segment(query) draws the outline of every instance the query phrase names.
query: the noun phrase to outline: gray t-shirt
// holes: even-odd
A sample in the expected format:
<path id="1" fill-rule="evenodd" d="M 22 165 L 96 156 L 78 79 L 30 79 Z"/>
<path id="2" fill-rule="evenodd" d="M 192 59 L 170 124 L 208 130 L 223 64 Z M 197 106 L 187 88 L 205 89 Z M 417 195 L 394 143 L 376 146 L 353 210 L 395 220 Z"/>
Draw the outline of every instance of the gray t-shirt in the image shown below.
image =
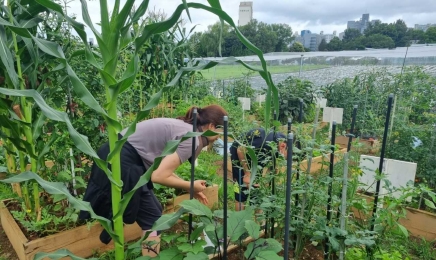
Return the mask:
<path id="1" fill-rule="evenodd" d="M 135 133 L 128 137 L 127 141 L 134 147 L 142 159 L 147 169 L 153 164 L 155 158 L 160 156 L 165 147 L 166 143 L 171 140 L 179 140 L 188 132 L 193 131 L 193 126 L 181 120 L 169 118 L 155 118 L 140 122 L 136 125 L 136 129 Z M 189 159 L 192 155 L 192 138 L 190 138 L 180 143 L 176 151 L 182 163 Z M 196 150 L 198 147 L 199 141 L 197 136 L 196 143 Z M 119 134 L 123 135 L 126 133 L 127 129 L 125 129 Z"/>

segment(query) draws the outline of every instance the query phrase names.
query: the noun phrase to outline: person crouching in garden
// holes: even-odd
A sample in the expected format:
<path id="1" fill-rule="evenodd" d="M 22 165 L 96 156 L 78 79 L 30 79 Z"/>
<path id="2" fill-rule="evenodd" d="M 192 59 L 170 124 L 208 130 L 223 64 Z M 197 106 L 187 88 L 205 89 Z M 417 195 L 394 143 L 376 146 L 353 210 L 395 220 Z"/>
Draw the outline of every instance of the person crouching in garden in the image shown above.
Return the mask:
<path id="1" fill-rule="evenodd" d="M 156 118 L 143 121 L 137 124 L 135 133 L 128 137 L 120 152 L 121 165 L 122 195 L 130 191 L 135 186 L 139 179 L 162 153 L 168 141 L 179 140 L 187 133 L 193 131 L 193 110 L 197 108 L 197 120 L 198 132 L 203 132 L 208 130 L 216 131 L 217 127 L 223 125 L 223 117 L 229 115 L 220 105 L 210 105 L 202 108 L 193 107 L 188 110 L 185 116 L 177 119 L 169 118 Z M 198 137 L 196 141 L 196 153 L 192 159 L 192 137 L 180 143 L 175 153 L 167 156 L 163 159 L 157 169 L 152 173 L 150 181 L 135 192 L 124 213 L 123 218 L 125 223 L 130 224 L 137 222 L 145 234 L 162 215 L 162 206 L 153 193 L 153 183 L 177 189 L 190 190 L 190 181 L 183 180 L 174 173 L 177 168 L 187 160 L 194 163 L 203 147 L 207 146 L 209 142 L 214 142 L 218 137 L 218 135 L 210 137 Z M 88 201 L 96 214 L 112 220 L 111 184 L 105 172 L 94 163 L 92 167 L 89 182 L 83 200 Z M 143 248 L 143 255 L 154 256 L 158 254 L 160 237 L 155 231 L 148 236 L 147 241 L 158 241 L 151 247 Z M 208 204 L 208 199 L 202 192 L 206 187 L 204 180 L 195 180 L 194 185 L 194 197 L 204 204 Z M 98 155 L 102 160 L 106 160 L 110 151 L 109 144 L 105 143 L 98 151 Z M 107 245 L 112 238 L 104 230 L 100 235 L 100 240 Z M 91 219 L 89 212 L 83 211 L 79 215 L 80 219 Z M 119 135 L 119 139 L 127 132 L 126 128 Z"/>
<path id="2" fill-rule="evenodd" d="M 236 140 L 230 148 L 230 153 L 232 164 L 232 172 L 235 183 L 234 191 L 235 195 L 235 210 L 238 211 L 243 210 L 248 197 L 248 193 L 251 176 L 250 165 L 251 167 L 251 159 L 243 145 L 252 147 L 255 151 L 257 157 L 258 165 L 263 168 L 267 167 L 268 158 L 277 158 L 279 153 L 286 157 L 287 153 L 286 136 L 280 132 L 272 132 L 266 133 L 265 129 L 261 128 L 257 128 L 249 131 L 242 136 L 241 140 L 242 144 Z M 253 184 L 253 189 L 251 189 L 250 201 L 254 201 L 258 199 L 255 194 L 258 184 Z M 271 146 L 271 142 L 278 143 L 277 155 L 272 154 L 273 150 Z M 261 171 L 257 171 L 259 176 L 261 176 Z"/>

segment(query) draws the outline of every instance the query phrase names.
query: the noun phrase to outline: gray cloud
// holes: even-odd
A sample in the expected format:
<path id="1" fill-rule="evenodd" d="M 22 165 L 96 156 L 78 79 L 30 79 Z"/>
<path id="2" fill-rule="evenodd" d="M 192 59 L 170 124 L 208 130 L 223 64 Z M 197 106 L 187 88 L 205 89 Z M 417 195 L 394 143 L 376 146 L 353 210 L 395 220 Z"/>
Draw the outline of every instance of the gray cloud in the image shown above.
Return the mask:
<path id="1" fill-rule="evenodd" d="M 379 19 L 385 22 L 393 22 L 398 19 L 403 19 L 410 28 L 417 24 L 436 23 L 436 0 L 365 0 L 361 1 L 345 0 L 332 0 L 328 1 L 322 0 L 275 0 L 253 0 L 254 18 L 260 21 L 271 23 L 286 23 L 290 25 L 294 31 L 299 31 L 303 29 L 308 29 L 314 32 L 318 32 L 322 30 L 326 33 L 330 33 L 334 30 L 341 32 L 345 30 L 347 21 L 352 20 L 358 20 L 362 13 L 370 13 L 370 19 Z M 206 30 L 207 26 L 216 22 L 218 18 L 204 11 L 198 10 L 191 10 L 192 22 L 185 25 L 189 29 L 198 24 L 196 30 L 201 31 Z M 164 10 L 169 16 L 182 1 L 180 0 L 150 0 L 149 7 Z M 221 0 L 221 4 L 224 10 L 237 22 L 238 18 L 238 8 L 240 0 Z M 98 23 L 99 19 L 99 9 L 98 0 L 88 1 L 90 15 L 94 23 Z M 81 14 L 80 1 L 76 0 L 71 3 L 69 12 L 77 14 L 79 17 L 78 21 L 82 21 Z M 196 0 L 199 2 L 207 5 L 207 0 Z M 114 0 L 108 0 L 109 6 L 113 6 Z M 139 5 L 140 0 L 136 0 L 136 5 Z M 125 0 L 120 1 L 124 4 Z M 187 19 L 186 15 L 182 16 Z"/>

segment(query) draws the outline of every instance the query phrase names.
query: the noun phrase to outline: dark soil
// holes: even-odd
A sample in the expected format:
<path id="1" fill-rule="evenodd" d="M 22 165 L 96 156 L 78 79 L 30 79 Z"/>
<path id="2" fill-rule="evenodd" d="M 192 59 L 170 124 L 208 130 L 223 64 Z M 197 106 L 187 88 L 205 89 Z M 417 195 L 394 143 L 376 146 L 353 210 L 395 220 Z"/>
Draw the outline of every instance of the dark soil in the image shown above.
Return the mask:
<path id="1" fill-rule="evenodd" d="M 19 260 L 17 255 L 16 254 L 14 249 L 9 241 L 8 237 L 6 235 L 3 230 L 1 224 L 0 227 L 0 260 Z"/>

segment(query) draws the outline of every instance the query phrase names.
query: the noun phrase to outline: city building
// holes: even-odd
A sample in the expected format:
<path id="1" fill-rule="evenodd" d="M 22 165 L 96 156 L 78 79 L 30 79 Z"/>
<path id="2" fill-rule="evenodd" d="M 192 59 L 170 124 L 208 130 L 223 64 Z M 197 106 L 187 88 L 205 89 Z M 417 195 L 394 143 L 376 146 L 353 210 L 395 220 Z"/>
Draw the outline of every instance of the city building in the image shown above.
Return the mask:
<path id="1" fill-rule="evenodd" d="M 414 29 L 417 30 L 421 30 L 425 32 L 428 28 L 432 27 L 436 27 L 436 24 L 424 24 L 426 25 L 415 24 Z"/>
<path id="2" fill-rule="evenodd" d="M 311 31 L 309 30 L 302 30 L 301 33 L 302 38 L 305 34 L 311 34 Z"/>
<path id="3" fill-rule="evenodd" d="M 347 24 L 347 29 L 356 29 L 360 31 L 363 34 L 366 29 L 368 28 L 369 24 L 374 24 L 378 21 L 381 21 L 379 20 L 374 20 L 370 21 L 370 15 L 368 14 L 362 14 L 362 16 L 359 21 L 348 21 Z"/>
<path id="4" fill-rule="evenodd" d="M 240 2 L 239 9 L 239 15 L 238 26 L 242 26 L 246 25 L 252 21 L 253 17 L 253 2 L 249 1 L 251 2 Z"/>
<path id="5" fill-rule="evenodd" d="M 333 31 L 333 34 L 323 34 L 323 31 L 319 34 L 322 35 L 322 39 L 323 39 L 327 42 L 325 43 L 329 43 L 334 37 L 337 37 L 336 31 Z"/>
<path id="6" fill-rule="evenodd" d="M 339 33 L 339 39 L 342 41 L 344 37 L 345 33 L 344 32 L 340 32 L 342 33 Z"/>
<path id="7" fill-rule="evenodd" d="M 302 34 L 303 35 L 296 38 L 295 41 L 300 43 L 306 48 L 310 49 L 310 51 L 318 51 L 318 47 L 321 42 L 323 35 L 319 34 L 311 33 L 311 32 L 307 30 L 303 30 L 306 32 L 300 34 Z"/>

